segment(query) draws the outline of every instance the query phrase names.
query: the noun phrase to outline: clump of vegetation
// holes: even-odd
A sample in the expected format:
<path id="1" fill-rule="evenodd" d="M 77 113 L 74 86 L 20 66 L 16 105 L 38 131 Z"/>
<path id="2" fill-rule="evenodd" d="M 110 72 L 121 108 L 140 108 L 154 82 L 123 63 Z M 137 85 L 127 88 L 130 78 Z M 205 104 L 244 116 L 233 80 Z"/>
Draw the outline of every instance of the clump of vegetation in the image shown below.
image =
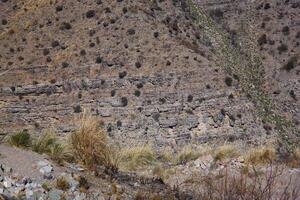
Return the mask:
<path id="1" fill-rule="evenodd" d="M 53 145 L 57 142 L 54 134 L 50 131 L 47 131 L 41 135 L 37 140 L 33 142 L 32 146 L 32 150 L 40 154 L 49 152 L 52 145 Z"/>
<path id="2" fill-rule="evenodd" d="M 233 81 L 231 77 L 226 77 L 225 79 L 225 83 L 228 87 L 232 86 L 232 83 Z"/>
<path id="3" fill-rule="evenodd" d="M 78 130 L 74 131 L 71 135 L 70 143 L 72 148 L 74 157 L 79 161 L 90 169 L 97 171 L 97 166 L 100 165 L 104 166 L 107 169 L 114 171 L 118 171 L 118 157 L 116 153 L 112 147 L 108 144 L 106 132 L 101 128 L 99 121 L 86 112 L 84 112 L 81 117 L 80 125 Z"/>
<path id="4" fill-rule="evenodd" d="M 238 150 L 233 146 L 231 145 L 224 145 L 218 148 L 217 149 L 214 155 L 214 160 L 216 161 L 220 161 L 228 158 L 232 158 L 238 156 L 239 154 Z"/>
<path id="5" fill-rule="evenodd" d="M 58 189 L 65 191 L 67 191 L 70 187 L 70 185 L 66 178 L 63 176 L 61 176 L 56 179 L 56 183 L 55 187 Z"/>
<path id="6" fill-rule="evenodd" d="M 274 148 L 270 147 L 259 147 L 261 148 L 256 148 L 249 151 L 249 152 L 245 157 L 246 164 L 247 163 L 254 165 L 261 164 L 265 164 L 273 162 L 276 158 L 276 152 Z"/>
<path id="7" fill-rule="evenodd" d="M 264 172 L 261 175 L 256 173 L 254 176 L 249 176 L 242 173 L 237 174 L 233 174 L 229 172 L 228 168 L 226 168 L 222 171 L 216 175 L 212 174 L 205 175 L 196 179 L 195 177 L 192 178 L 186 181 L 185 184 L 194 186 L 196 189 L 195 193 L 196 199 L 230 200 L 253 199 L 260 200 L 283 199 L 289 200 L 296 199 L 300 194 L 299 186 L 294 186 L 289 182 L 281 183 L 283 190 L 278 190 L 278 185 L 280 181 L 279 177 L 282 176 L 283 170 L 277 167 L 271 166 L 271 169 Z"/>
<path id="8" fill-rule="evenodd" d="M 287 166 L 298 168 L 300 165 L 300 148 L 296 148 L 290 156 L 290 157 L 287 164 L 289 165 Z"/>
<path id="9" fill-rule="evenodd" d="M 285 65 L 284 65 L 282 69 L 283 69 L 287 71 L 289 71 L 295 68 L 297 62 L 297 58 L 298 57 L 295 56 L 291 57 Z"/>
<path id="10" fill-rule="evenodd" d="M 208 149 L 204 149 L 196 148 L 191 145 L 186 145 L 188 146 L 183 147 L 176 156 L 175 161 L 178 164 L 183 164 L 193 160 L 195 160 L 201 156 L 205 153 L 208 152 Z"/>
<path id="11" fill-rule="evenodd" d="M 122 151 L 121 158 L 122 156 L 121 163 L 122 167 L 129 170 L 134 170 L 147 166 L 154 164 L 154 163 L 156 160 L 155 153 L 154 153 L 152 148 L 148 145 L 144 145 L 146 146 L 136 146 L 134 147 L 126 148 L 123 150 Z"/>
<path id="12" fill-rule="evenodd" d="M 282 52 L 287 52 L 288 50 L 288 46 L 284 44 L 280 44 L 282 45 L 278 46 L 278 48 L 277 48 L 279 52 L 279 54 L 284 53 Z"/>
<path id="13" fill-rule="evenodd" d="M 26 148 L 29 147 L 30 147 L 32 141 L 30 135 L 27 130 L 23 130 L 10 136 L 8 140 L 9 144 L 13 146 Z"/>

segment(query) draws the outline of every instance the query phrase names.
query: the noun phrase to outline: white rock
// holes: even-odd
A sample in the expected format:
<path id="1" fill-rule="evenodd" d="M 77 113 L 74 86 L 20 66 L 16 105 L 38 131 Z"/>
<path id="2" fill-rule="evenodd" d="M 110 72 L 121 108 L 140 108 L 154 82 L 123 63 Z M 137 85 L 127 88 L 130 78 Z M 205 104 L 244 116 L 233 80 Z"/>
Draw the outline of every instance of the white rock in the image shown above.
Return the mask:
<path id="1" fill-rule="evenodd" d="M 51 164 L 46 160 L 41 160 L 43 161 L 38 161 L 37 164 L 39 167 L 43 167 Z"/>
<path id="2" fill-rule="evenodd" d="M 43 174 L 47 174 L 52 172 L 53 171 L 53 167 L 49 165 L 48 165 L 46 166 L 45 166 L 41 168 L 40 169 L 39 171 Z"/>
<path id="3" fill-rule="evenodd" d="M 4 187 L 8 188 L 12 186 L 12 180 L 9 178 L 5 177 L 4 182 L 3 183 Z"/>

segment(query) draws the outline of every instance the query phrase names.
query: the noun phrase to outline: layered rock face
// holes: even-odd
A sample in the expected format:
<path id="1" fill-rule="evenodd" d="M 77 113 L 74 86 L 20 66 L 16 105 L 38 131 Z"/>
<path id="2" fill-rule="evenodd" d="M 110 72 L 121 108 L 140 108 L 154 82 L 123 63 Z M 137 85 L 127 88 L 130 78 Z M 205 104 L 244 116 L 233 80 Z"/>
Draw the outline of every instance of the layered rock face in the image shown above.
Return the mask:
<path id="1" fill-rule="evenodd" d="M 216 142 L 246 140 L 252 143 L 262 143 L 274 131 L 268 124 L 264 124 L 256 115 L 255 107 L 242 92 L 236 79 L 227 75 L 219 65 L 208 40 L 185 12 L 171 1 L 125 0 L 121 1 L 68 1 L 25 1 L 23 5 L 17 1 L 0 2 L 1 15 L 0 80 L 0 133 L 5 134 L 25 128 L 38 133 L 43 129 L 51 128 L 65 135 L 76 127 L 76 118 L 84 109 L 99 117 L 110 136 L 117 141 L 125 144 L 151 142 L 159 146 L 180 144 L 192 140 L 200 142 Z M 282 3 L 278 2 L 266 10 L 267 4 L 263 4 L 263 8 L 252 10 L 262 23 L 268 15 L 270 24 L 275 22 L 276 18 L 267 10 L 271 9 L 287 11 L 293 5 L 292 14 L 283 14 L 281 18 L 288 22 L 289 32 L 288 36 L 281 36 L 273 30 L 274 26 L 268 24 L 263 28 L 259 29 L 258 33 L 263 33 L 267 26 L 270 30 L 266 40 L 260 38 L 261 52 L 266 58 L 264 62 L 266 70 L 266 91 L 276 96 L 279 105 L 291 119 L 299 120 L 299 103 L 297 97 L 299 93 L 299 84 L 298 61 L 293 61 L 291 70 L 282 70 L 288 54 L 293 55 L 299 51 L 299 42 L 284 52 L 271 47 L 286 43 L 290 44 L 300 40 L 296 33 L 300 26 L 290 26 L 297 21 L 290 16 L 299 16 L 299 8 L 292 3 Z M 235 26 L 234 20 L 248 8 L 252 8 L 254 3 L 245 1 L 215 2 L 198 1 L 225 29 L 234 30 Z M 280 58 L 280 63 L 274 65 Z"/>

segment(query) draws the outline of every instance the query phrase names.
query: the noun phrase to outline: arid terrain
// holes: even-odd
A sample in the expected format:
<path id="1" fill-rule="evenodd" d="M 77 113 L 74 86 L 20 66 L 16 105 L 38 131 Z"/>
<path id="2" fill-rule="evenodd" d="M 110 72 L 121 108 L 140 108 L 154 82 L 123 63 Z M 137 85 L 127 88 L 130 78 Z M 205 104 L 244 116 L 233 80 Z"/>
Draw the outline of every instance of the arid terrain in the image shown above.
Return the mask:
<path id="1" fill-rule="evenodd" d="M 300 186 L 300 2 L 295 0 L 73 0 L 0 0 L 0 165 L 4 166 L 0 176 L 0 193 L 9 198 L 25 192 L 25 199 L 57 199 L 61 198 L 74 199 L 234 199 L 299 199 L 298 193 L 292 191 Z M 54 186 L 60 176 L 66 176 L 70 187 Z M 33 179 L 36 187 L 19 184 L 25 177 Z M 261 188 L 253 187 L 253 182 L 261 183 Z M 258 174 L 264 174 L 262 180 L 257 180 Z M 45 167 L 51 171 L 47 172 L 38 171 Z M 220 180 L 215 177 L 221 177 L 219 184 L 209 180 Z M 46 179 L 49 189 L 42 186 Z M 13 182 L 7 185 L 8 178 Z M 289 185 L 289 176 L 293 178 Z"/>

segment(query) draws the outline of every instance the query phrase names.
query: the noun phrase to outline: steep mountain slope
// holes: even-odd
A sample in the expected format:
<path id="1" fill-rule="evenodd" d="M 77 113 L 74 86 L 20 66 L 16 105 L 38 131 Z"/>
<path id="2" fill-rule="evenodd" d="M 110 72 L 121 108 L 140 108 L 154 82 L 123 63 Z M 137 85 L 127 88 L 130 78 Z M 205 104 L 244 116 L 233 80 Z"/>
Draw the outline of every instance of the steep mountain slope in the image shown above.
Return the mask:
<path id="1" fill-rule="evenodd" d="M 38 132 L 45 128 L 53 128 L 61 133 L 67 133 L 77 125 L 71 120 L 86 108 L 101 118 L 110 136 L 120 142 L 126 144 L 149 141 L 159 146 L 166 145 L 174 145 L 191 140 L 202 142 L 211 142 L 246 140 L 250 143 L 264 143 L 276 130 L 272 129 L 272 125 L 265 123 L 257 116 L 254 104 L 243 93 L 236 79 L 227 75 L 218 62 L 213 49 L 208 39 L 199 27 L 195 25 L 187 14 L 173 1 L 120 0 L 108 1 L 73 1 L 69 0 L 61 1 L 40 0 L 36 1 L 2 1 L 0 7 L 1 13 L 0 38 L 1 42 L 0 51 L 0 132 L 4 134 L 20 129 L 26 128 Z M 251 11 L 253 16 L 252 24 L 265 23 L 257 30 L 261 53 L 265 58 L 264 63 L 265 71 L 265 91 L 273 96 L 280 110 L 284 111 L 286 116 L 299 125 L 299 71 L 297 58 L 299 51 L 299 26 L 297 22 L 299 7 L 297 3 L 287 2 L 258 3 L 254 1 L 198 1 L 223 28 L 231 33 L 234 42 L 239 23 Z M 281 14 L 279 25 L 275 13 Z"/>

